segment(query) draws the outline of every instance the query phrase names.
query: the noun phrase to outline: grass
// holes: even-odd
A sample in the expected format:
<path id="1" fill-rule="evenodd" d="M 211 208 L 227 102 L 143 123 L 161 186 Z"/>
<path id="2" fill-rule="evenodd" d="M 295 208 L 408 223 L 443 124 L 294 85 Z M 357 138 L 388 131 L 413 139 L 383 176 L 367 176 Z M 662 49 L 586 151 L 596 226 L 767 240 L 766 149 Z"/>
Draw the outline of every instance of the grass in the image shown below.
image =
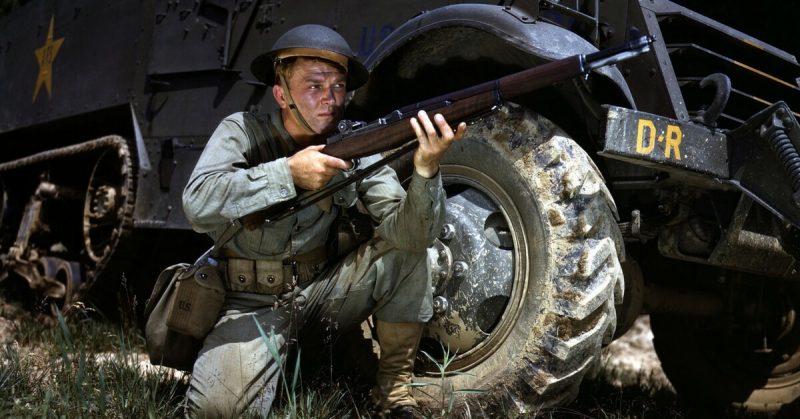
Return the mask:
<path id="1" fill-rule="evenodd" d="M 132 321 L 110 322 L 85 309 L 75 311 L 67 318 L 32 314 L 0 301 L 0 417 L 39 418 L 155 418 L 180 417 L 183 413 L 184 394 L 188 383 L 186 376 L 174 375 L 172 370 L 147 368 L 143 338 Z M 368 417 L 369 385 L 358 380 L 338 379 L 326 368 L 316 369 L 316 374 L 301 371 L 299 358 L 291 358 L 284 365 L 292 366 L 284 372 L 284 386 L 273 407 L 270 417 L 286 418 Z M 601 373 L 598 379 L 584 382 L 577 400 L 565 406 L 530 412 L 525 418 L 688 418 L 670 389 L 654 388 L 647 383 L 647 377 L 641 377 L 620 388 L 609 384 L 610 379 Z M 440 406 L 431 406 L 422 410 L 424 416 L 430 418 L 459 417 L 483 417 L 485 412 L 469 411 L 451 404 L 455 393 L 469 405 L 470 395 L 456 392 L 446 397 Z"/>
<path id="2" fill-rule="evenodd" d="M 463 397 L 470 394 L 480 394 L 485 392 L 478 389 L 455 389 L 447 379 L 449 375 L 448 369 L 457 354 L 451 353 L 449 348 L 442 348 L 443 356 L 441 362 L 426 352 L 420 351 L 422 355 L 428 359 L 437 368 L 440 379 L 438 383 L 415 382 L 408 385 L 417 389 L 433 399 L 431 395 L 426 392 L 425 388 L 430 386 L 437 387 L 439 396 L 438 403 L 438 407 L 431 406 L 428 410 L 434 413 L 434 417 L 451 417 L 456 415 L 456 402 L 464 399 Z M 467 409 L 469 404 L 464 404 Z"/>
<path id="3" fill-rule="evenodd" d="M 70 418 L 98 417 L 115 418 L 153 418 L 176 417 L 183 413 L 180 406 L 186 386 L 186 379 L 168 372 L 146 368 L 146 358 L 143 354 L 143 342 L 133 327 L 111 323 L 93 318 L 85 311 L 65 319 L 59 312 L 56 319 L 19 312 L 8 330 L 13 336 L 13 340 L 6 337 L 0 351 L 0 417 L 31 418 L 65 417 Z M 0 316 L 5 317 L 8 313 L 0 312 Z M 5 304 L 3 311 L 10 311 Z"/>

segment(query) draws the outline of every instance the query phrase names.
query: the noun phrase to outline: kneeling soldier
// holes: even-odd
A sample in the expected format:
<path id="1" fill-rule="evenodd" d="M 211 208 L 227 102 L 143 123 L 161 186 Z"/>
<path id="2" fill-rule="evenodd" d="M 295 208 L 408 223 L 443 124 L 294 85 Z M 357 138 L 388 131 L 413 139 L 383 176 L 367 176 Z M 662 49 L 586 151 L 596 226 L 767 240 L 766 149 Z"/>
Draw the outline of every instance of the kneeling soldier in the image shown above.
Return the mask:
<path id="1" fill-rule="evenodd" d="M 344 330 L 358 325 L 372 314 L 376 320 L 380 350 L 379 370 L 373 396 L 383 412 L 393 416 L 410 416 L 416 404 L 408 388 L 423 325 L 432 315 L 431 281 L 426 250 L 439 232 L 444 218 L 444 197 L 438 163 L 450 145 L 463 137 L 466 128 L 462 122 L 454 132 L 440 114 L 431 120 L 423 111 L 411 123 L 420 144 L 413 157 L 414 173 L 406 193 L 391 168 L 385 167 L 318 204 L 279 221 L 241 230 L 226 246 L 219 264 L 227 286 L 226 300 L 215 327 L 206 338 L 194 367 L 187 396 L 190 416 L 234 416 L 248 410 L 266 415 L 276 394 L 281 367 L 271 355 L 253 319 L 270 335 L 283 361 L 297 336 L 328 336 L 329 329 Z M 364 84 L 369 74 L 344 39 L 330 28 L 306 24 L 286 32 L 267 53 L 253 61 L 252 72 L 270 86 L 280 110 L 262 121 L 247 113 L 237 113 L 224 119 L 210 138 L 183 193 L 184 212 L 194 229 L 217 239 L 231 221 L 293 198 L 303 191 L 313 191 L 349 175 L 352 163 L 321 153 L 326 136 L 334 130 L 343 113 L 346 93 Z M 343 209 L 355 205 L 359 200 L 377 225 L 374 237 L 339 260 L 326 252 L 331 227 Z"/>

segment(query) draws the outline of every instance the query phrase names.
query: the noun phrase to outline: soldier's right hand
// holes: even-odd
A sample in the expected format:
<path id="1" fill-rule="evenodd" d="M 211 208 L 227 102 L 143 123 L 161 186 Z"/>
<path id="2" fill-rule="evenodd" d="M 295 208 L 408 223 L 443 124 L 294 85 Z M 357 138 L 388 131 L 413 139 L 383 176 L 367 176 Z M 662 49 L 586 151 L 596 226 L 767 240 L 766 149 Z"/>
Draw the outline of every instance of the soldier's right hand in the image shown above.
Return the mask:
<path id="1" fill-rule="evenodd" d="M 324 145 L 313 145 L 303 149 L 288 158 L 288 163 L 295 185 L 301 188 L 313 191 L 321 188 L 327 184 L 332 178 L 342 170 L 346 170 L 351 167 L 351 163 L 335 157 L 324 154 L 320 152 Z"/>

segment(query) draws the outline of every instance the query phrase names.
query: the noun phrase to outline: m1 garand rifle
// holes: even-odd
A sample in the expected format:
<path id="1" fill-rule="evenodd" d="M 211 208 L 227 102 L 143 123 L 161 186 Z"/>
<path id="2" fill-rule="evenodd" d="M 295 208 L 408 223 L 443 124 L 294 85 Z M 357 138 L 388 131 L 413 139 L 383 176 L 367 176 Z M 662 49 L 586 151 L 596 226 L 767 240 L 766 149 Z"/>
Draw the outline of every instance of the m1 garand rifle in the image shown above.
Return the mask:
<path id="1" fill-rule="evenodd" d="M 245 227 L 252 230 L 267 222 L 278 221 L 329 196 L 348 185 L 363 179 L 378 168 L 397 159 L 418 146 L 415 134 L 408 121 L 421 110 L 434 114 L 439 112 L 449 121 L 473 121 L 502 106 L 503 102 L 568 79 L 578 76 L 588 77 L 591 71 L 632 58 L 648 51 L 654 40 L 652 37 L 643 36 L 617 47 L 606 49 L 589 54 L 580 54 L 547 63 L 496 79 L 406 106 L 368 124 L 341 121 L 338 126 L 339 132 L 327 139 L 327 144 L 320 152 L 346 160 L 352 160 L 396 149 L 392 154 L 363 169 L 357 169 L 355 173 L 343 180 L 316 191 L 311 191 L 290 200 L 242 217 L 241 222 Z"/>

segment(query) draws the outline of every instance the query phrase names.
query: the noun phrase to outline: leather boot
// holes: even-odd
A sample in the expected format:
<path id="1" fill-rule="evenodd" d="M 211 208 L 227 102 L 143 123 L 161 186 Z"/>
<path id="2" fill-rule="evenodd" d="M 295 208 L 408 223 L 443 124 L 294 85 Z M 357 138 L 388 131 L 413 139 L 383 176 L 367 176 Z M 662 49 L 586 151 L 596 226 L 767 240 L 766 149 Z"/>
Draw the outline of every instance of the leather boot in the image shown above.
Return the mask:
<path id="1" fill-rule="evenodd" d="M 423 329 L 423 323 L 391 323 L 377 320 L 376 325 L 378 338 L 380 346 L 380 356 L 375 388 L 373 390 L 373 400 L 384 414 L 380 416 L 394 417 L 393 411 L 400 413 L 409 410 L 417 404 L 411 393 L 411 389 L 405 385 L 411 383 L 415 358 Z"/>

